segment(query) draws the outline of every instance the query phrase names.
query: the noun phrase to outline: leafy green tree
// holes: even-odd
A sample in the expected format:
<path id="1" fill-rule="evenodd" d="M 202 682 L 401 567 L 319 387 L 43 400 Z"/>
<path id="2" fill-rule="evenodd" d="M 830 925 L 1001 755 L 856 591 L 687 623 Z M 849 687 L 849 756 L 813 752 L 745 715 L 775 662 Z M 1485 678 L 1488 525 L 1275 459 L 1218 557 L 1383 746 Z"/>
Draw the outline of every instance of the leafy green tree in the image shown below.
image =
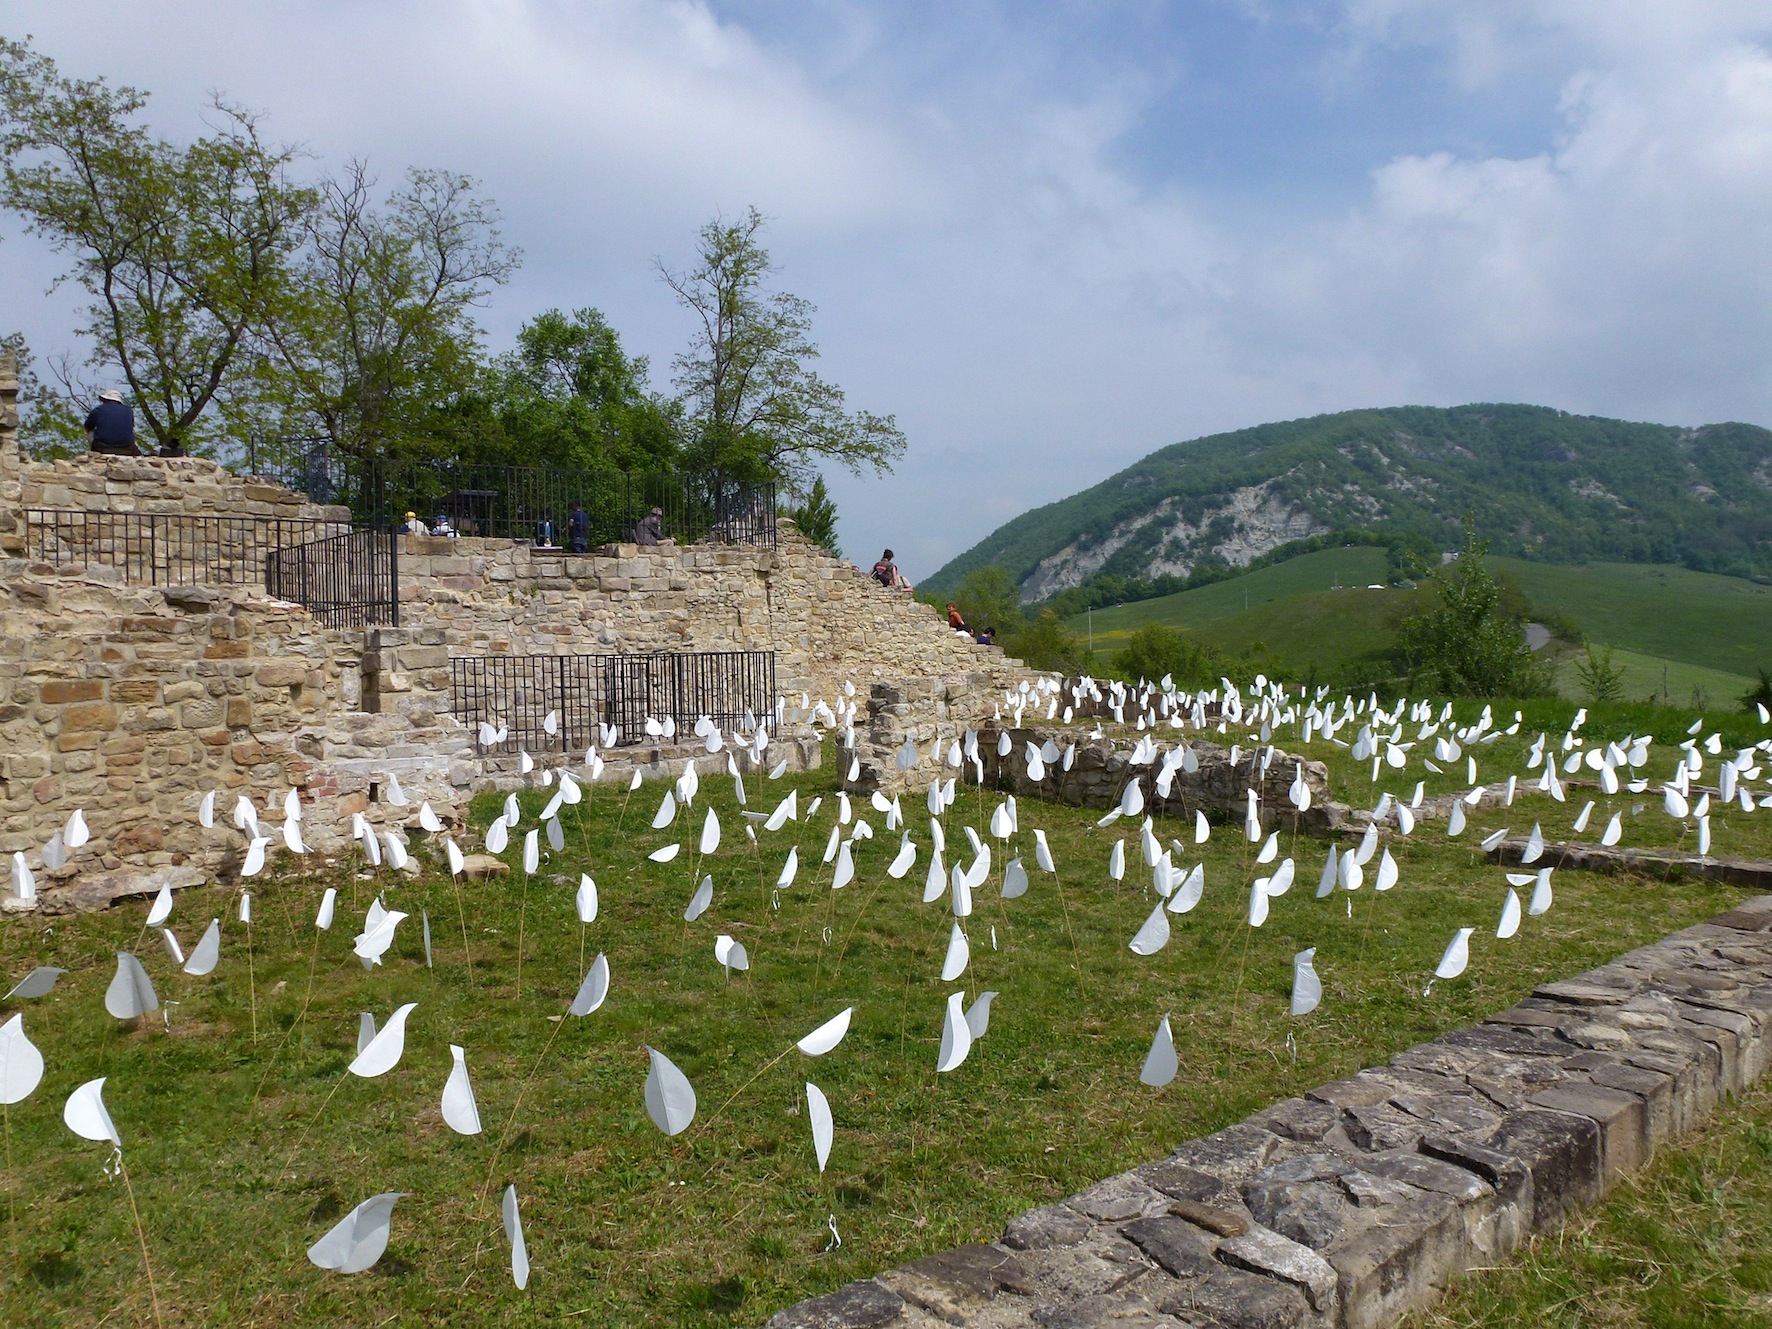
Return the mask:
<path id="1" fill-rule="evenodd" d="M 1744 710 L 1753 711 L 1760 705 L 1772 710 L 1772 672 L 1762 667 L 1757 669 L 1758 683 L 1740 698 L 1741 705 Z"/>
<path id="2" fill-rule="evenodd" d="M 1582 687 L 1585 700 L 1592 704 L 1612 703 L 1622 701 L 1625 695 L 1624 681 L 1625 667 L 1614 662 L 1612 649 L 1608 647 L 1596 648 L 1592 642 L 1584 642 L 1584 655 L 1574 662 L 1574 671 Z"/>
<path id="3" fill-rule="evenodd" d="M 1068 675 L 1083 672 L 1087 651 L 1077 635 L 1066 629 L 1054 610 L 1047 608 L 1023 627 L 998 640 L 1009 655 L 1020 658 L 1032 669 L 1060 671 Z"/>
<path id="4" fill-rule="evenodd" d="M 1214 685 L 1222 671 L 1220 658 L 1213 650 L 1162 624 L 1150 624 L 1134 631 L 1123 648 L 1112 659 L 1111 670 L 1114 675 L 1130 683 L 1145 681 L 1156 683 L 1168 674 L 1178 688 L 1189 689 Z"/>
<path id="5" fill-rule="evenodd" d="M 837 509 L 822 475 L 818 475 L 807 492 L 803 503 L 789 512 L 801 533 L 832 556 L 840 558 L 842 554 L 837 535 Z"/>
<path id="6" fill-rule="evenodd" d="M 147 94 L 99 80 L 69 80 L 27 43 L 0 39 L 0 205 L 24 218 L 28 230 L 71 259 L 60 280 L 77 282 L 90 295 L 85 330 L 92 342 L 91 367 L 125 379 L 139 419 L 165 455 L 212 443 L 224 428 L 214 408 L 232 384 L 245 377 L 253 335 L 284 313 L 293 287 L 292 263 L 318 196 L 287 178 L 297 150 L 264 142 L 256 115 L 236 106 L 215 102 L 213 131 L 184 148 L 162 139 L 139 122 Z"/>
<path id="7" fill-rule="evenodd" d="M 588 306 L 568 314 L 554 308 L 532 318 L 518 331 L 516 349 L 497 359 L 489 377 L 492 403 L 509 450 L 532 463 L 627 470 L 668 470 L 676 463 L 681 447 L 681 412 L 676 403 L 651 391 L 647 357 L 629 357 L 602 312 Z"/>
<path id="8" fill-rule="evenodd" d="M 1535 657 L 1526 643 L 1523 616 L 1504 607 L 1502 588 L 1483 565 L 1488 543 L 1478 537 L 1473 523 L 1467 519 L 1463 549 L 1447 564 L 1424 574 L 1426 582 L 1438 597 L 1438 604 L 1428 612 L 1408 618 L 1402 623 L 1398 650 L 1401 663 L 1418 682 L 1453 695 L 1495 697 L 1544 695 L 1550 690 L 1549 668 Z"/>
<path id="9" fill-rule="evenodd" d="M 693 464 L 745 479 L 782 481 L 795 488 L 806 488 L 818 461 L 835 460 L 855 472 L 885 473 L 902 454 L 906 442 L 893 417 L 845 410 L 845 393 L 813 371 L 819 353 L 810 336 L 812 304 L 790 293 L 765 289 L 774 268 L 760 238 L 766 219 L 753 206 L 740 221 L 711 220 L 700 231 L 699 263 L 684 273 L 660 266 L 660 275 L 697 323 L 689 350 L 675 358 L 676 383 L 685 399 Z"/>
<path id="10" fill-rule="evenodd" d="M 264 325 L 261 391 L 283 406 L 286 432 L 321 437 L 340 455 L 359 457 L 456 452 L 461 440 L 454 402 L 474 391 L 481 369 L 480 334 L 471 313 L 493 287 L 507 280 L 521 257 L 498 236 L 496 210 L 468 177 L 437 170 L 413 170 L 382 207 L 375 203 L 375 183 L 362 162 L 350 162 L 341 178 L 323 181 L 319 205 L 305 218 L 306 246 L 287 301 Z"/>
<path id="11" fill-rule="evenodd" d="M 998 565 L 988 565 L 968 572 L 962 580 L 953 598 L 966 622 L 975 631 L 988 627 L 994 629 L 1000 640 L 1012 636 L 1022 627 L 1024 620 L 1019 600 L 1019 590 L 1007 571 Z"/>

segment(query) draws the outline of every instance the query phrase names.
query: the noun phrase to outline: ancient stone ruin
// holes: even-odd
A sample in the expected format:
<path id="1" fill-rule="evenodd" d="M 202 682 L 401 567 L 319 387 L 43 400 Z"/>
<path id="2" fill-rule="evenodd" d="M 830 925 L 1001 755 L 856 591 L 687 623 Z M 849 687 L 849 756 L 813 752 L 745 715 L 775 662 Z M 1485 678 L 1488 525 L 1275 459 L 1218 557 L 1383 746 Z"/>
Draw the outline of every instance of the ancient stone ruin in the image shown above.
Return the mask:
<path id="1" fill-rule="evenodd" d="M 993 698 L 1026 677 L 1018 662 L 954 636 L 937 613 L 821 551 L 781 520 L 770 544 L 606 545 L 581 556 L 535 549 L 525 540 L 353 533 L 351 512 L 201 459 L 95 455 L 37 463 L 17 443 L 17 367 L 0 358 L 0 852 L 23 852 L 39 879 L 39 910 L 101 907 L 122 896 L 233 871 L 242 841 L 227 819 L 239 794 L 269 811 L 293 788 L 312 812 L 303 822 L 311 848 L 340 848 L 351 813 L 402 822 L 410 810 L 387 805 L 391 781 L 450 820 L 474 792 L 513 780 L 519 749 L 581 752 L 607 698 L 573 689 L 572 679 L 626 677 L 650 706 L 717 653 L 749 671 L 749 706 L 762 714 L 786 698 L 767 762 L 817 763 L 821 750 L 801 697 L 838 704 L 843 683 L 914 685 L 930 696 L 923 712 L 950 728 L 989 717 Z M 687 732 L 635 744 L 644 717 L 634 711 L 612 762 L 726 767 Z M 77 808 L 85 811 L 93 842 L 58 872 L 43 868 L 40 849 Z M 564 729 L 550 736 L 515 709 L 557 687 Z M 491 751 L 478 741 L 478 717 L 511 729 Z M 201 828 L 196 807 L 214 789 L 219 827 Z"/>

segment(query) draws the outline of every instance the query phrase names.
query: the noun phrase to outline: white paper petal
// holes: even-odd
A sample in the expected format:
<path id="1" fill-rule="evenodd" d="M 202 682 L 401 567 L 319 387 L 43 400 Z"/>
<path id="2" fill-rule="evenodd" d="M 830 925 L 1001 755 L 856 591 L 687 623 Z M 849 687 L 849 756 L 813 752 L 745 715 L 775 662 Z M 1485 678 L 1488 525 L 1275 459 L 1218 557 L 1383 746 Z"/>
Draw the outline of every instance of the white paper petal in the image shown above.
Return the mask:
<path id="1" fill-rule="evenodd" d="M 1463 973 L 1468 963 L 1468 941 L 1474 930 L 1468 926 L 1460 929 L 1448 945 L 1435 971 L 1435 977 L 1443 979 L 1452 979 Z"/>
<path id="2" fill-rule="evenodd" d="M 942 981 L 951 982 L 958 978 L 964 971 L 969 961 L 969 941 L 957 920 L 952 926 L 949 943 L 941 972 Z"/>
<path id="3" fill-rule="evenodd" d="M 102 1089 L 107 1077 L 101 1077 L 81 1084 L 66 1100 L 63 1113 L 64 1123 L 76 1134 L 88 1140 L 108 1142 L 121 1148 L 120 1136 L 102 1099 Z"/>
<path id="4" fill-rule="evenodd" d="M 672 791 L 667 789 L 659 808 L 653 817 L 651 825 L 653 829 L 661 829 L 671 824 L 675 819 L 677 808 L 677 801 Z"/>
<path id="5" fill-rule="evenodd" d="M 995 997 L 999 995 L 996 991 L 987 990 L 982 992 L 965 1011 L 965 1020 L 974 1041 L 983 1038 L 988 1029 L 992 1003 Z"/>
<path id="6" fill-rule="evenodd" d="M 205 828 L 212 828 L 214 824 L 214 819 L 216 792 L 212 790 L 204 794 L 200 801 L 198 813 L 198 819 L 201 826 Z"/>
<path id="7" fill-rule="evenodd" d="M 41 1081 L 44 1065 L 41 1053 L 25 1034 L 22 1015 L 16 1014 L 0 1026 L 0 1105 L 9 1105 L 21 1102 L 30 1095 Z"/>
<path id="8" fill-rule="evenodd" d="M 539 830 L 531 829 L 525 833 L 522 855 L 522 863 L 523 871 L 527 874 L 534 874 L 539 868 Z"/>
<path id="9" fill-rule="evenodd" d="M 822 1173 L 825 1169 L 833 1139 L 833 1121 L 828 1101 L 819 1087 L 810 1082 L 806 1082 L 806 1091 L 809 1123 L 812 1132 L 818 1169 Z"/>
<path id="10" fill-rule="evenodd" d="M 855 873 L 852 845 L 851 841 L 845 840 L 840 844 L 833 875 L 832 890 L 841 889 L 854 879 Z"/>
<path id="11" fill-rule="evenodd" d="M 791 848 L 776 882 L 777 888 L 784 888 L 790 886 L 796 877 L 798 860 L 797 853 L 797 846 Z"/>
<path id="12" fill-rule="evenodd" d="M 1528 907 L 1528 913 L 1535 917 L 1546 913 L 1552 905 L 1551 869 L 1541 869 L 1535 879 L 1533 892 Z"/>
<path id="13" fill-rule="evenodd" d="M 1397 884 L 1399 873 L 1398 867 L 1387 846 L 1381 858 L 1374 882 L 1374 890 L 1380 892 L 1387 891 Z"/>
<path id="14" fill-rule="evenodd" d="M 684 912 L 684 919 L 691 922 L 698 918 L 710 908 L 713 900 L 713 882 L 710 874 L 703 878 Z"/>
<path id="15" fill-rule="evenodd" d="M 1179 1067 L 1169 1017 L 1166 1013 L 1160 1022 L 1138 1077 L 1142 1083 L 1155 1088 L 1164 1087 L 1174 1079 Z"/>
<path id="16" fill-rule="evenodd" d="M 1509 887 L 1496 933 L 1497 939 L 1509 939 L 1517 933 L 1521 923 L 1522 911 L 1520 900 L 1515 890 Z"/>
<path id="17" fill-rule="evenodd" d="M 942 1036 L 938 1054 L 937 1073 L 945 1073 L 954 1070 L 965 1061 L 972 1043 L 972 1037 L 962 1010 L 963 992 L 954 992 L 947 999 Z"/>
<path id="18" fill-rule="evenodd" d="M 1135 954 L 1147 956 L 1155 953 L 1167 945 L 1171 931 L 1166 909 L 1166 902 L 1159 901 L 1128 945 Z"/>
<path id="19" fill-rule="evenodd" d="M 594 1012 L 603 1004 L 609 990 L 610 974 L 608 962 L 604 954 L 599 953 L 592 963 L 569 1009 L 569 1014 L 579 1018 Z"/>
<path id="20" fill-rule="evenodd" d="M 502 854 L 508 846 L 508 837 L 509 827 L 502 816 L 493 821 L 486 831 L 484 842 L 487 853 L 494 855 Z"/>
<path id="21" fill-rule="evenodd" d="M 205 976 L 214 970 L 219 958 L 220 935 L 219 920 L 214 918 L 183 967 L 183 972 L 192 976 Z"/>
<path id="22" fill-rule="evenodd" d="M 1260 928 L 1265 922 L 1269 913 L 1268 878 L 1259 878 L 1252 884 L 1248 904 L 1247 921 L 1250 928 Z"/>
<path id="23" fill-rule="evenodd" d="M 662 1053 L 647 1047 L 650 1063 L 644 1094 L 646 1110 L 653 1123 L 667 1136 L 676 1136 L 692 1123 L 696 1109 L 696 1098 L 693 1088 L 684 1073 Z"/>
<path id="24" fill-rule="evenodd" d="M 452 1068 L 443 1090 L 441 1102 L 441 1113 L 446 1124 L 458 1134 L 471 1136 L 481 1133 L 482 1125 L 465 1060 L 465 1053 L 462 1047 L 451 1044 Z"/>
<path id="25" fill-rule="evenodd" d="M 806 1055 L 814 1057 L 822 1056 L 836 1047 L 846 1035 L 852 1018 L 853 1007 L 848 1007 L 801 1039 L 796 1044 L 797 1049 Z"/>
<path id="26" fill-rule="evenodd" d="M 377 1195 L 357 1206 L 307 1251 L 307 1258 L 318 1267 L 345 1274 L 360 1273 L 372 1267 L 385 1251 L 389 1238 L 392 1211 L 396 1202 L 408 1193 L 390 1192 Z"/>
<path id="27" fill-rule="evenodd" d="M 263 869 L 266 856 L 265 852 L 269 842 L 269 837 L 259 836 L 252 838 L 240 870 L 241 877 L 248 878 L 255 876 Z"/>
<path id="28" fill-rule="evenodd" d="M 1025 894 L 1029 887 L 1028 875 L 1019 857 L 1011 859 L 1005 866 L 1005 878 L 1001 893 L 1003 899 L 1016 899 Z"/>
<path id="29" fill-rule="evenodd" d="M 404 1051 L 405 1021 L 417 1003 L 408 1003 L 398 1007 L 371 1041 L 346 1068 L 349 1072 L 362 1078 L 377 1078 L 398 1064 Z"/>
<path id="30" fill-rule="evenodd" d="M 888 876 L 894 879 L 902 879 L 914 864 L 917 852 L 915 843 L 906 838 L 888 869 Z"/>
<path id="31" fill-rule="evenodd" d="M 575 899 L 575 905 L 578 918 L 581 924 L 588 924 L 596 920 L 599 902 L 596 884 L 588 874 L 581 874 L 581 878 Z"/>
<path id="32" fill-rule="evenodd" d="M 1290 1009 L 1292 1016 L 1298 1016 L 1308 1014 L 1316 1009 L 1322 997 L 1322 984 L 1314 969 L 1315 946 L 1295 954 L 1294 970 Z"/>
<path id="33" fill-rule="evenodd" d="M 672 843 L 650 853 L 648 857 L 652 862 L 667 863 L 673 860 L 680 853 L 681 845 L 677 843 Z"/>
<path id="34" fill-rule="evenodd" d="M 89 841 L 90 833 L 82 810 L 77 809 L 71 815 L 62 834 L 63 841 L 69 849 L 79 848 Z"/>
<path id="35" fill-rule="evenodd" d="M 107 1011 L 117 1019 L 131 1019 L 159 1009 L 159 1004 L 150 978 L 135 955 L 120 951 L 117 955 L 117 970 L 107 990 L 105 1004 Z"/>
<path id="36" fill-rule="evenodd" d="M 45 995 L 54 988 L 57 980 L 66 970 L 50 966 L 37 966 L 8 992 L 0 1000 L 33 999 Z"/>
<path id="37" fill-rule="evenodd" d="M 512 1249 L 511 1266 L 514 1283 L 519 1290 L 525 1290 L 530 1271 L 515 1185 L 509 1184 L 504 1194 L 502 1206 L 503 1225 Z"/>

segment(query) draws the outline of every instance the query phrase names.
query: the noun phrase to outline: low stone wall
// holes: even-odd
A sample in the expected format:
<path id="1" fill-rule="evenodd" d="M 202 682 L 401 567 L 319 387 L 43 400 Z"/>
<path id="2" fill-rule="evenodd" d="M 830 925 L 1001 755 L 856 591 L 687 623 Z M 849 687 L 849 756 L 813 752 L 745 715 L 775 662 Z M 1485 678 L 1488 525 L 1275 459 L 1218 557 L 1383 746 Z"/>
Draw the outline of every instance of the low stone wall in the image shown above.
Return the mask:
<path id="1" fill-rule="evenodd" d="M 311 503 L 305 496 L 269 481 L 237 476 L 210 460 L 194 457 L 133 457 L 87 453 L 70 458 L 24 462 L 19 470 L 17 507 L 171 515 L 320 520 L 348 525 L 352 517 L 349 508 Z"/>
<path id="2" fill-rule="evenodd" d="M 1764 896 L 1567 981 L 1547 983 L 1513 1008 L 1393 1057 L 1390 1063 L 1283 1101 L 1239 1123 L 1011 1222 L 999 1240 L 935 1255 L 779 1312 L 769 1329 L 860 1329 L 864 1326 L 1119 1329 L 1122 1325 L 1376 1329 L 1435 1301 L 1458 1273 L 1502 1260 L 1534 1231 L 1551 1227 L 1702 1120 L 1720 1101 L 1757 1083 L 1772 1063 L 1772 896 Z"/>

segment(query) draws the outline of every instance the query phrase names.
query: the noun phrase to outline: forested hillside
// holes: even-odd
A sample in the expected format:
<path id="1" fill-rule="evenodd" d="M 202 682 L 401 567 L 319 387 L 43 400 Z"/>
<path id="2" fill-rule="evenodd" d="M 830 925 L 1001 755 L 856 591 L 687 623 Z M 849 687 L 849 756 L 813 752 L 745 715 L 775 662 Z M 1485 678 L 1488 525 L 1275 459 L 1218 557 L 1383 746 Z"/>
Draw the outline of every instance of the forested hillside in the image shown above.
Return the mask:
<path id="1" fill-rule="evenodd" d="M 1272 424 L 1172 445 L 1077 495 L 1021 515 L 923 581 L 923 590 L 944 595 L 971 569 L 996 564 L 1008 570 L 1028 602 L 1104 577 L 1185 576 L 1202 567 L 1243 564 L 1279 546 L 1346 528 L 1409 535 L 1438 548 L 1456 545 L 1458 524 L 1468 512 L 1493 553 L 1550 562 L 1654 562 L 1734 575 L 1772 577 L 1772 431 L 1742 423 L 1686 428 L 1571 415 L 1539 406 L 1483 404 L 1448 409 L 1411 407 L 1356 411 Z"/>

